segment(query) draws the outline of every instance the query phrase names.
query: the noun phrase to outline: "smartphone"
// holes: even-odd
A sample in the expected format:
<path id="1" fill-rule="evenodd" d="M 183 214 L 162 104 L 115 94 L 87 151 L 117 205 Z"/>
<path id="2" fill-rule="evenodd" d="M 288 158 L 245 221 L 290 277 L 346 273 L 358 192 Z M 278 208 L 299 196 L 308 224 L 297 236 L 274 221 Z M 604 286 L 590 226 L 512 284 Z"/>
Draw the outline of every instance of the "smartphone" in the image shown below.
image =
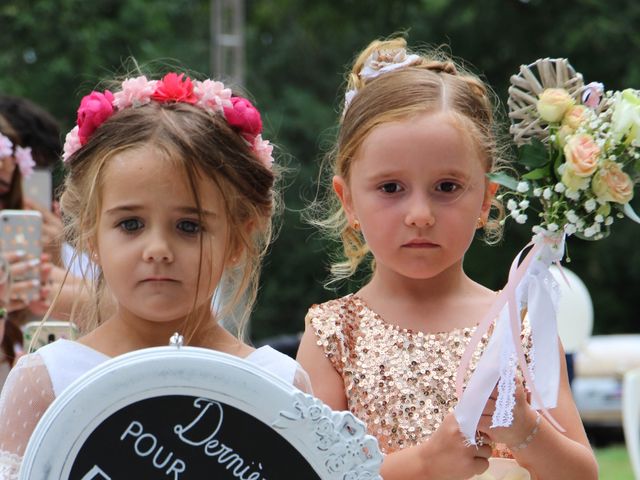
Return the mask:
<path id="1" fill-rule="evenodd" d="M 42 169 L 35 169 L 28 178 L 23 177 L 22 183 L 24 196 L 36 202 L 50 211 L 52 206 L 52 175 L 50 170 L 41 168 Z"/>
<path id="2" fill-rule="evenodd" d="M 31 348 L 32 352 L 43 346 L 53 342 L 59 339 L 75 340 L 78 336 L 79 331 L 75 323 L 64 321 L 49 320 L 43 323 L 40 321 L 32 321 L 27 323 L 22 327 L 24 348 L 27 349 L 31 346 L 32 339 L 36 338 L 36 340 Z"/>
<path id="3" fill-rule="evenodd" d="M 0 211 L 0 251 L 7 252 L 21 250 L 27 254 L 22 261 L 27 261 L 35 259 L 40 259 L 42 251 L 41 239 L 42 225 L 42 216 L 40 212 L 33 210 L 12 210 L 8 209 Z M 40 273 L 38 268 L 31 268 L 23 275 L 12 278 L 12 283 L 30 280 L 34 281 L 33 287 L 24 293 L 22 300 L 28 303 L 39 298 L 40 284 Z"/>

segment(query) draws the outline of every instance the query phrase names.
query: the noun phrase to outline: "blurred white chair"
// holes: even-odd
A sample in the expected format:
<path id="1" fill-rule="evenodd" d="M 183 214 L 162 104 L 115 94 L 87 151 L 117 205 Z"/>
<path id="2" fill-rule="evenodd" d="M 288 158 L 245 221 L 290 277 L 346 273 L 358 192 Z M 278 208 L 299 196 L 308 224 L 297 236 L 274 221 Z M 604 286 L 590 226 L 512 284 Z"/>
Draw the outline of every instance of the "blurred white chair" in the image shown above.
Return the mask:
<path id="1" fill-rule="evenodd" d="M 625 375 L 624 379 L 622 396 L 623 424 L 626 445 L 633 471 L 636 480 L 640 480 L 640 368 L 628 371 Z"/>

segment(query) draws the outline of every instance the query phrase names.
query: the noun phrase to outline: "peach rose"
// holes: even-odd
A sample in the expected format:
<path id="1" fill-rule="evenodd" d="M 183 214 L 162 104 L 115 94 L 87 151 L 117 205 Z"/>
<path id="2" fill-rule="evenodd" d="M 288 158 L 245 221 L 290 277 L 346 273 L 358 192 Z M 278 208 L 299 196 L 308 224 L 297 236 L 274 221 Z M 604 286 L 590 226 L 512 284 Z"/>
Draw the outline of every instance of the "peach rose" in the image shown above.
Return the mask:
<path id="1" fill-rule="evenodd" d="M 564 152 L 568 168 L 572 168 L 574 175 L 582 177 L 587 177 L 592 175 L 596 171 L 601 149 L 590 135 L 586 134 L 578 134 L 568 138 L 564 147 Z"/>
<path id="2" fill-rule="evenodd" d="M 633 197 L 633 183 L 630 177 L 623 171 L 618 163 L 608 160 L 603 163 L 594 176 L 592 182 L 592 188 L 599 201 L 606 202 L 614 202 L 622 204 L 628 203 Z"/>
<path id="3" fill-rule="evenodd" d="M 551 123 L 561 121 L 566 111 L 576 103 L 566 90 L 559 88 L 547 88 L 540 94 L 536 105 L 538 113 L 543 120 Z"/>
<path id="4" fill-rule="evenodd" d="M 562 125 L 560 129 L 556 132 L 557 141 L 558 145 L 563 148 L 566 144 L 569 137 L 570 137 L 576 132 L 571 128 L 567 125 Z"/>
<path id="5" fill-rule="evenodd" d="M 569 127 L 573 132 L 582 124 L 587 120 L 587 107 L 580 105 L 573 105 L 566 111 L 562 120 L 562 125 Z"/>

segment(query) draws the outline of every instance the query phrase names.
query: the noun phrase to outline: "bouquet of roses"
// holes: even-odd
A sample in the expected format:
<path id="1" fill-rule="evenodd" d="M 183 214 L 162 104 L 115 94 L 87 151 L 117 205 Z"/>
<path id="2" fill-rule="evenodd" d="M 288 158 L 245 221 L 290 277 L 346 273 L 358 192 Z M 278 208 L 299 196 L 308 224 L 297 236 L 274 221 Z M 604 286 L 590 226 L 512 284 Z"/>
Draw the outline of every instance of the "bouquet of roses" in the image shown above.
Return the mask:
<path id="1" fill-rule="evenodd" d="M 557 405 L 560 370 L 556 312 L 559 300 L 559 289 L 549 269 L 552 263 L 559 263 L 564 255 L 565 238 L 572 235 L 591 240 L 604 238 L 617 217 L 627 216 L 640 224 L 640 219 L 631 207 L 634 185 L 640 176 L 640 93 L 636 90 L 606 91 L 600 83 L 583 84 L 582 76 L 573 69 L 566 59 L 541 59 L 530 65 L 521 66 L 519 74 L 512 76 L 508 102 L 512 136 L 519 149 L 518 164 L 524 171 L 519 179 L 503 172 L 490 175 L 491 180 L 506 187 L 508 191 L 503 196 L 511 216 L 517 223 L 526 223 L 532 209 L 537 211 L 533 239 L 517 256 L 512 264 L 508 281 L 475 331 L 462 357 L 457 376 L 456 385 L 459 400 L 455 413 L 462 432 L 470 443 L 475 443 L 474 437 L 484 404 L 498 384 L 498 394 L 491 427 L 508 427 L 513 421 L 515 378 L 519 370 L 525 378 L 533 409 L 540 410 L 555 427 L 562 431 L 548 411 Z M 464 390 L 462 382 L 476 347 L 494 323 L 493 334 Z M 525 311 L 531 331 L 530 363 L 526 361 L 520 338 Z"/>
<path id="2" fill-rule="evenodd" d="M 511 131 L 519 148 L 518 164 L 526 170 L 519 181 L 502 173 L 493 176 L 492 180 L 510 189 L 504 196 L 511 217 L 519 224 L 528 221 L 528 211 L 537 209 L 538 223 L 533 228 L 534 234 L 559 232 L 595 241 L 605 237 L 616 217 L 626 216 L 640 223 L 629 202 L 633 197 L 634 186 L 640 177 L 640 94 L 639 90 L 605 91 L 601 83 L 582 84 L 582 76 L 574 72 L 564 59 L 543 59 L 534 64 L 539 70 L 551 62 L 557 68 L 548 88 L 531 75 L 531 66 L 521 68 L 520 75 L 512 77 L 509 104 L 512 123 Z M 556 72 L 567 72 L 565 81 Z"/>

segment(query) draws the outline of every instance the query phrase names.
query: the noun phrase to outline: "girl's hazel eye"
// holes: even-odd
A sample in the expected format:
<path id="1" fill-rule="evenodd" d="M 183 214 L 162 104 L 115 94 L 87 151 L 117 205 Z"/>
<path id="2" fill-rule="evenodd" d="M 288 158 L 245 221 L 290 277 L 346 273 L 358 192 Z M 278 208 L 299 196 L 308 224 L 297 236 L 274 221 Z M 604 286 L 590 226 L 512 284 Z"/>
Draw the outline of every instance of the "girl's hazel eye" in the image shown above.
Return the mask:
<path id="1" fill-rule="evenodd" d="M 196 222 L 187 220 L 183 220 L 178 223 L 178 229 L 179 229 L 185 233 L 190 234 L 195 234 L 199 233 L 201 229 L 199 224 Z"/>
<path id="2" fill-rule="evenodd" d="M 141 221 L 137 219 L 126 219 L 119 223 L 120 228 L 124 230 L 125 232 L 130 233 L 134 232 L 139 229 L 143 226 Z"/>
<path id="3" fill-rule="evenodd" d="M 446 182 L 441 182 L 436 188 L 436 190 L 445 193 L 452 193 L 456 192 L 461 188 L 460 185 L 454 182 L 448 181 L 444 181 Z"/>

